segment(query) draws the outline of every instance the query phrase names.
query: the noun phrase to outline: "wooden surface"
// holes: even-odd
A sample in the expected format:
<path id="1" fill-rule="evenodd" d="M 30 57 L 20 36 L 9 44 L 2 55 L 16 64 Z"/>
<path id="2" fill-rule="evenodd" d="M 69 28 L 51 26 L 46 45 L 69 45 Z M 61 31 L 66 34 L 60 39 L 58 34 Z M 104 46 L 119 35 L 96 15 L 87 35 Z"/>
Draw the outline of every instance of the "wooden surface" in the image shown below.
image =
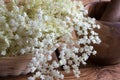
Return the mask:
<path id="1" fill-rule="evenodd" d="M 102 1 L 111 1 L 109 0 L 79 0 L 77 1 L 81 1 L 85 4 L 84 5 L 91 3 L 89 2 L 94 2 L 99 1 L 97 2 Z"/>
<path id="2" fill-rule="evenodd" d="M 21 56 L 7 57 L 1 57 L 0 60 L 0 76 L 14 75 L 15 77 L 15 75 L 26 74 L 29 72 L 27 68 L 26 70 L 28 63 L 29 65 L 32 55 L 23 55 L 25 56 L 21 55 Z"/>
<path id="3" fill-rule="evenodd" d="M 96 65 L 96 67 L 82 68 L 81 71 L 81 77 L 79 79 L 75 78 L 73 74 L 72 73 L 68 74 L 65 74 L 65 79 L 63 80 L 120 80 L 120 64 L 116 65 L 108 66 L 101 67 L 103 66 L 99 67 L 101 66 L 97 67 Z M 27 77 L 28 75 L 24 76 L 12 77 L 8 77 L 0 78 L 0 80 L 27 80 Z"/>
<path id="4" fill-rule="evenodd" d="M 95 66 L 87 67 L 87 66 L 84 68 L 79 69 L 81 70 L 81 77 L 78 79 L 76 79 L 72 73 L 68 74 L 65 74 L 65 79 L 63 80 L 120 80 L 120 64 L 115 64 L 117 65 L 103 66 Z M 0 80 L 27 80 L 27 77 L 30 75 L 23 75 L 25 76 L 22 75 L 20 76 L 14 77 L 10 76 L 6 77 L 1 77 Z M 87 4 L 92 1 L 101 1 L 99 0 L 84 0 L 84 4 Z"/>

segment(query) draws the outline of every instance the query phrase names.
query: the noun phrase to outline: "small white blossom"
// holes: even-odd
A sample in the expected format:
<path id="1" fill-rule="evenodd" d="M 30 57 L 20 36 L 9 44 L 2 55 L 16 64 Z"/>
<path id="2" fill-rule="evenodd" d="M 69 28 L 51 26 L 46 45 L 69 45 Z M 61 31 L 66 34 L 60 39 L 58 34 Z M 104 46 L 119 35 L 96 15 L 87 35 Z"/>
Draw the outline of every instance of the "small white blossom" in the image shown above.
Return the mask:
<path id="1" fill-rule="evenodd" d="M 60 65 L 62 65 L 66 64 L 66 59 L 62 59 L 59 61 Z"/>
<path id="2" fill-rule="evenodd" d="M 52 61 L 52 56 L 50 55 L 49 54 L 47 58 L 49 62 L 51 59 Z"/>
<path id="3" fill-rule="evenodd" d="M 36 78 L 41 76 L 41 73 L 39 71 L 35 73 L 35 76 Z"/>
<path id="4" fill-rule="evenodd" d="M 32 73 L 34 73 L 36 69 L 36 67 L 32 67 L 31 70 Z"/>
<path id="5" fill-rule="evenodd" d="M 89 57 L 88 55 L 84 53 L 85 54 L 82 54 L 83 59 L 86 61 Z"/>
<path id="6" fill-rule="evenodd" d="M 21 54 L 25 54 L 26 50 L 25 52 L 25 49 L 22 49 L 20 50 Z"/>
<path id="7" fill-rule="evenodd" d="M 96 25 L 97 28 L 100 29 L 100 25 Z"/>
<path id="8" fill-rule="evenodd" d="M 35 80 L 35 78 L 33 77 L 28 77 L 28 80 Z"/>
<path id="9" fill-rule="evenodd" d="M 55 68 L 59 67 L 59 64 L 55 61 L 53 61 L 52 64 Z"/>
<path id="10" fill-rule="evenodd" d="M 75 53 L 78 53 L 79 51 L 79 49 L 75 47 L 72 48 Z"/>
<path id="11" fill-rule="evenodd" d="M 85 65 L 87 60 L 91 54 L 95 55 L 97 53 L 94 49 L 94 47 L 90 45 L 93 44 L 100 44 L 101 41 L 97 32 L 94 31 L 95 27 L 96 28 L 100 29 L 100 26 L 95 23 L 95 19 L 93 18 L 88 17 L 88 12 L 84 7 L 81 1 L 61 0 L 25 0 L 21 1 L 19 6 L 19 1 L 13 0 L 11 0 L 9 6 L 11 7 L 9 10 L 8 4 L 4 3 L 4 0 L 0 0 L 0 42 L 3 42 L 0 46 L 0 55 L 4 56 L 11 55 L 9 56 L 15 55 L 22 54 L 20 55 L 28 54 L 32 55 L 32 57 L 31 61 L 28 66 L 28 69 L 34 74 L 33 77 L 29 77 L 28 80 L 34 80 L 37 78 L 39 78 L 43 80 L 47 80 L 62 79 L 64 78 L 64 75 L 60 73 L 61 72 L 56 69 L 62 65 L 65 72 L 69 73 L 72 68 L 74 73 L 76 77 L 79 77 L 80 73 L 79 69 L 78 68 L 81 63 Z M 52 61 L 52 55 L 55 51 L 57 48 L 60 52 L 59 56 L 58 56 L 60 60 L 58 62 L 56 61 Z M 76 39 L 73 39 L 72 32 L 75 30 Z M 82 56 L 78 56 L 79 51 L 80 52 Z M 76 47 L 76 43 L 78 46 L 80 47 Z"/>
<path id="12" fill-rule="evenodd" d="M 19 35 L 16 34 L 14 38 L 15 38 L 15 40 L 19 39 Z"/>
<path id="13" fill-rule="evenodd" d="M 49 17 L 48 16 L 44 16 L 44 20 L 47 21 L 49 20 Z"/>
<path id="14" fill-rule="evenodd" d="M 93 53 L 91 54 L 96 55 L 97 53 L 97 51 L 93 51 Z"/>
<path id="15" fill-rule="evenodd" d="M 6 55 L 6 51 L 2 51 L 1 54 L 1 55 L 5 56 Z"/>

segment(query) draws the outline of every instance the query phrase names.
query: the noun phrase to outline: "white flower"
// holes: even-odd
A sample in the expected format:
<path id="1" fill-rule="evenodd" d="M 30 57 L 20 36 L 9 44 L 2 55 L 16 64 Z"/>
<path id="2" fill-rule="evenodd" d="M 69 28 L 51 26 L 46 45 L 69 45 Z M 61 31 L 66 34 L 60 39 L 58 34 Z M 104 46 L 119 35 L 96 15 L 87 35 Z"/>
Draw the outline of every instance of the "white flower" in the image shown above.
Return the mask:
<path id="1" fill-rule="evenodd" d="M 84 50 L 84 48 L 80 48 L 80 49 L 81 54 Z"/>
<path id="2" fill-rule="evenodd" d="M 101 41 L 98 34 L 94 31 L 94 27 L 100 29 L 100 26 L 95 23 L 95 19 L 93 18 L 87 17 L 88 12 L 84 7 L 81 1 L 61 0 L 24 0 L 20 2 L 20 6 L 18 0 L 11 0 L 9 6 L 11 7 L 6 7 L 9 5 L 5 3 L 4 4 L 4 0 L 0 0 L 0 42 L 2 43 L 0 46 L 0 55 L 4 56 L 8 56 L 8 53 L 11 57 L 14 53 L 14 55 L 22 54 L 20 55 L 27 54 L 32 54 L 33 57 L 32 57 L 31 61 L 28 66 L 32 73 L 36 74 L 32 76 L 34 77 L 29 77 L 28 80 L 35 80 L 36 78 L 40 78 L 46 80 L 54 80 L 55 78 L 59 79 L 63 79 L 64 75 L 60 73 L 57 69 L 58 67 L 63 66 L 64 71 L 68 73 L 69 73 L 71 68 L 72 68 L 74 73 L 76 77 L 80 77 L 79 76 L 80 73 L 78 68 L 80 64 L 80 63 L 85 64 L 86 64 L 85 60 L 86 61 L 92 53 L 94 56 L 97 52 L 93 49 L 95 48 L 90 44 L 100 44 Z M 52 60 L 52 55 L 58 47 L 60 51 L 59 57 L 60 61 L 59 62 L 53 61 Z M 77 39 L 73 39 L 72 32 L 75 28 L 75 34 L 77 35 Z M 81 52 L 82 56 L 78 56 L 77 53 Z M 74 45 L 78 44 L 79 48 Z M 52 63 L 48 62 L 52 61 Z"/>
<path id="3" fill-rule="evenodd" d="M 45 78 L 44 74 L 43 76 L 42 74 L 40 77 L 41 80 L 44 80 Z"/>
<path id="4" fill-rule="evenodd" d="M 49 17 L 48 16 L 44 16 L 44 20 L 47 21 L 49 20 Z"/>
<path id="5" fill-rule="evenodd" d="M 66 63 L 66 59 L 62 59 L 59 61 L 60 65 L 65 65 Z"/>
<path id="6" fill-rule="evenodd" d="M 82 56 L 85 61 L 90 57 L 86 54 L 84 53 L 83 53 Z"/>
<path id="7" fill-rule="evenodd" d="M 66 17 L 66 21 L 69 22 L 70 22 L 71 18 L 67 16 Z"/>
<path id="8" fill-rule="evenodd" d="M 22 49 L 20 50 L 21 54 L 25 54 L 26 50 L 25 52 L 25 49 Z"/>
<path id="9" fill-rule="evenodd" d="M 35 78 L 33 77 L 28 77 L 28 80 L 35 80 Z"/>
<path id="10" fill-rule="evenodd" d="M 47 56 L 48 61 L 52 60 L 52 56 L 50 55 Z"/>
<path id="11" fill-rule="evenodd" d="M 5 56 L 6 55 L 6 51 L 2 51 L 1 54 L 1 55 Z"/>
<path id="12" fill-rule="evenodd" d="M 19 39 L 19 35 L 15 34 L 17 35 L 14 36 L 15 40 Z"/>
<path id="13" fill-rule="evenodd" d="M 75 47 L 72 48 L 75 53 L 78 53 L 79 51 L 79 49 Z"/>
<path id="14" fill-rule="evenodd" d="M 96 25 L 97 28 L 100 29 L 100 25 Z"/>
<path id="15" fill-rule="evenodd" d="M 35 77 L 37 78 L 37 77 L 41 76 L 41 73 L 39 71 L 35 73 Z"/>
<path id="16" fill-rule="evenodd" d="M 53 61 L 52 64 L 55 68 L 59 67 L 59 64 L 55 61 Z"/>
<path id="17" fill-rule="evenodd" d="M 93 51 L 93 53 L 91 54 L 96 55 L 97 53 L 97 51 Z"/>
<path id="18" fill-rule="evenodd" d="M 32 67 L 31 70 L 32 73 L 34 73 L 36 69 L 36 67 Z"/>

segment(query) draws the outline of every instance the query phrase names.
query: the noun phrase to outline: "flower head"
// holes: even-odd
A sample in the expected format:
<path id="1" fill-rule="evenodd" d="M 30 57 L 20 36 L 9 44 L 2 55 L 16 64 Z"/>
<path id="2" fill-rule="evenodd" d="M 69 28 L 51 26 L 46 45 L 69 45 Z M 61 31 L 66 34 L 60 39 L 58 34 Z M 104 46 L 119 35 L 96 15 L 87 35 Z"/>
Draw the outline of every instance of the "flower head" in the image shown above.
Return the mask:
<path id="1" fill-rule="evenodd" d="M 87 11 L 84 7 L 81 1 L 61 0 L 20 0 L 22 1 L 16 0 L 11 0 L 8 4 L 4 3 L 4 0 L 0 0 L 0 41 L 2 46 L 0 46 L 0 55 L 3 56 L 10 56 L 21 55 L 29 53 L 33 55 L 32 59 L 29 65 L 28 66 L 30 69 L 32 73 L 37 72 L 33 76 L 28 78 L 29 80 L 33 80 L 39 77 L 42 79 L 53 80 L 54 78 L 63 79 L 64 77 L 65 76 L 55 69 L 59 67 L 59 66 L 63 66 L 63 68 L 66 72 L 70 72 L 71 67 L 76 77 L 80 77 L 79 76 L 80 73 L 78 68 L 81 63 L 86 64 L 85 60 L 86 61 L 90 55 L 91 54 L 96 54 L 96 52 L 93 47 L 89 44 L 98 44 L 102 41 L 99 38 L 98 33 L 94 32 L 94 28 L 100 28 L 100 26 L 96 25 L 95 20 L 87 16 Z M 60 52 L 60 57 L 59 55 L 60 61 L 58 62 L 54 61 L 51 63 L 48 62 L 52 60 L 52 55 L 56 49 L 61 47 Z M 76 33 L 78 38 L 74 39 L 71 33 L 75 30 Z M 76 55 L 79 53 L 84 53 L 80 56 Z M 79 47 L 76 46 L 77 43 Z"/>

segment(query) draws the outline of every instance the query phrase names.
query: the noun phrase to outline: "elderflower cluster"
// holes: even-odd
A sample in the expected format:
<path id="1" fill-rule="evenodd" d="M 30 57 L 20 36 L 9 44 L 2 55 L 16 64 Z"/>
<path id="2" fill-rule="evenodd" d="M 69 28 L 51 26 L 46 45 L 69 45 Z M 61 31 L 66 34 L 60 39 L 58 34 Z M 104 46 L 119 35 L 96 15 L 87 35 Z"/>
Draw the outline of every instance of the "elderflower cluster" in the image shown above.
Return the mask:
<path id="1" fill-rule="evenodd" d="M 12 0 L 8 3 L 4 3 L 4 0 L 0 0 L 0 56 L 13 56 L 27 54 L 32 54 L 33 56 L 30 63 L 29 62 L 28 68 L 30 69 L 31 73 L 35 74 L 27 79 L 31 80 L 35 80 L 37 78 L 41 78 L 42 80 L 46 80 L 63 79 L 64 77 L 65 76 L 56 69 L 62 65 L 65 72 L 69 73 L 71 69 L 72 69 L 76 77 L 79 77 L 80 73 L 79 68 L 80 64 L 86 64 L 86 61 L 92 53 L 94 56 L 97 52 L 93 49 L 95 48 L 90 44 L 99 44 L 101 41 L 98 35 L 99 34 L 94 31 L 95 28 L 100 29 L 100 26 L 95 23 L 95 19 L 91 18 L 87 16 L 87 11 L 84 7 L 81 1 L 61 0 Z M 52 61 L 52 59 L 52 55 L 55 51 L 57 48 L 60 52 L 59 57 L 60 61 L 58 63 L 57 61 Z M 77 38 L 74 39 L 72 32 L 76 31 Z M 81 52 L 81 55 L 77 54 Z M 53 62 L 51 63 L 49 61 Z"/>

